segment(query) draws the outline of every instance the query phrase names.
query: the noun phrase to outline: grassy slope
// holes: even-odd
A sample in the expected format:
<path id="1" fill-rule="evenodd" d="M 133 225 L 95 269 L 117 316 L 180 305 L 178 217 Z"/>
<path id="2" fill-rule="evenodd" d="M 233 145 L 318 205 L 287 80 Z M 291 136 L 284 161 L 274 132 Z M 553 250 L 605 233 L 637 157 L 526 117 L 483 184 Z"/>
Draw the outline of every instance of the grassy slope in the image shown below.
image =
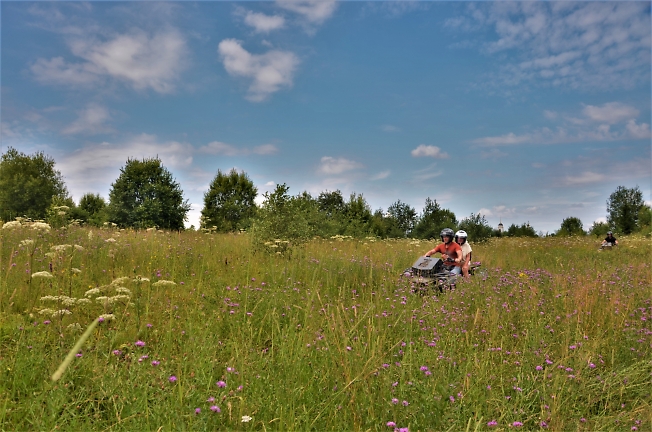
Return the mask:
<path id="1" fill-rule="evenodd" d="M 26 229 L 0 233 L 0 430 L 50 429 L 87 430 L 255 429 L 302 430 L 392 430 L 387 421 L 414 430 L 506 429 L 520 421 L 525 429 L 538 429 L 544 421 L 551 430 L 652 429 L 651 387 L 652 303 L 649 239 L 623 238 L 619 250 L 598 253 L 595 239 L 502 239 L 474 247 L 474 257 L 491 271 L 487 280 L 476 278 L 439 297 L 418 297 L 398 275 L 433 244 L 413 241 L 313 241 L 289 258 L 252 252 L 247 236 L 95 231 L 77 228 L 40 235 Z M 128 288 L 131 299 L 106 306 L 98 302 L 67 307 L 73 314 L 54 318 L 38 314 L 39 308 L 63 309 L 63 305 L 38 300 L 43 295 L 64 295 L 81 299 L 89 288 L 106 286 L 122 275 L 131 281 L 104 288 L 104 295 L 113 297 L 117 285 Z M 113 312 L 117 319 L 101 323 L 59 383 L 48 380 L 82 332 L 67 327 L 76 322 L 85 328 L 99 313 Z M 80 244 L 85 250 L 44 256 L 56 244 Z M 52 262 L 53 280 L 30 279 L 28 271 L 49 270 Z M 159 279 L 176 281 L 176 286 L 151 286 Z M 130 280 L 139 275 L 152 280 L 138 285 Z M 18 246 L 25 237 L 36 241 L 34 245 Z M 242 423 L 244 414 L 253 420 Z"/>

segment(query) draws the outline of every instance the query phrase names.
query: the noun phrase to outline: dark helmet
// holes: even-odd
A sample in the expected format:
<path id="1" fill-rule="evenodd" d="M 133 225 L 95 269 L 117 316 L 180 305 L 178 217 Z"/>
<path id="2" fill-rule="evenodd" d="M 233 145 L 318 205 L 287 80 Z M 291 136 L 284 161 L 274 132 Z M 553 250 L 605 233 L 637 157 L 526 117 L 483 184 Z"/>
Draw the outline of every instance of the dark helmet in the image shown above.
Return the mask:
<path id="1" fill-rule="evenodd" d="M 445 243 L 444 237 L 446 236 L 450 237 L 451 241 L 452 241 L 454 237 L 454 233 L 452 229 L 448 228 L 444 228 L 440 233 L 440 237 L 443 243 L 444 241 Z"/>

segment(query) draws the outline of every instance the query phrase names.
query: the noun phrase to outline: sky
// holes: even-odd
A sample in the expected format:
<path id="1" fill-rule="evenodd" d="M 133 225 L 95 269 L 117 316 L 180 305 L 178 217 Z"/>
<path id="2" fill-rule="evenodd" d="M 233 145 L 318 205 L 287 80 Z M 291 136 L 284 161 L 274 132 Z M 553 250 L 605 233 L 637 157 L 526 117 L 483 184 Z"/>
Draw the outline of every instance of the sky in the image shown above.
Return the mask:
<path id="1" fill-rule="evenodd" d="M 587 229 L 596 221 L 606 221 L 606 199 L 618 186 L 639 187 L 650 204 L 652 181 L 651 136 L 651 37 L 650 2 L 335 2 L 328 0 L 279 0 L 264 2 L 1 2 L 1 151 L 12 147 L 29 154 L 40 150 L 54 158 L 75 201 L 88 191 L 106 197 L 127 159 L 159 157 L 174 176 L 192 206 L 187 224 L 197 226 L 205 192 L 217 171 L 244 170 L 259 190 L 258 202 L 278 184 L 287 183 L 290 193 L 335 191 L 362 193 L 374 211 L 400 200 L 421 211 L 428 196 L 454 212 L 459 219 L 481 212 L 492 226 L 529 223 L 539 232 L 555 232 L 565 217 L 579 217 Z"/>

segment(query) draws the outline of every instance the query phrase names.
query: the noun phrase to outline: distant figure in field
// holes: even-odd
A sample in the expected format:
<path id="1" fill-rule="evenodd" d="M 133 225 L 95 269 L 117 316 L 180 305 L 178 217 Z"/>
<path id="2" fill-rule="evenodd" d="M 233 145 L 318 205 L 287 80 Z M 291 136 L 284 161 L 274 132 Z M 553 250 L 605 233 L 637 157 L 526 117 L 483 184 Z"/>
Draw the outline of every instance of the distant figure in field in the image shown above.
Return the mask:
<path id="1" fill-rule="evenodd" d="M 472 249 L 467 240 L 468 235 L 464 230 L 460 230 L 455 233 L 455 242 L 460 246 L 462 253 L 461 269 L 464 276 L 468 278 L 472 254 Z"/>
<path id="2" fill-rule="evenodd" d="M 603 241 L 601 245 L 603 247 L 609 245 L 613 246 L 618 245 L 618 241 L 617 240 L 613 235 L 612 231 L 607 232 L 607 236 Z"/>
<path id="3" fill-rule="evenodd" d="M 429 257 L 436 253 L 441 253 L 441 258 L 444 263 L 444 268 L 455 275 L 461 273 L 462 254 L 462 250 L 458 244 L 453 241 L 454 233 L 452 229 L 448 228 L 444 228 L 440 233 L 440 237 L 443 243 L 440 244 L 435 248 L 427 252 L 424 256 Z"/>

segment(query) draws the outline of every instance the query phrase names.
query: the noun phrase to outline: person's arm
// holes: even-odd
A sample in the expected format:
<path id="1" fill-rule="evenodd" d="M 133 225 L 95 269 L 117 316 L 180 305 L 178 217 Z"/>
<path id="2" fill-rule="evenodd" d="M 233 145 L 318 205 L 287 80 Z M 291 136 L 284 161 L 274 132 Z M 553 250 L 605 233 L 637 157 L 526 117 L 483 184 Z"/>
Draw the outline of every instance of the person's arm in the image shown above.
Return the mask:
<path id="1" fill-rule="evenodd" d="M 427 257 L 429 257 L 434 254 L 437 253 L 437 247 L 435 247 L 435 248 L 429 251 L 424 255 Z"/>

